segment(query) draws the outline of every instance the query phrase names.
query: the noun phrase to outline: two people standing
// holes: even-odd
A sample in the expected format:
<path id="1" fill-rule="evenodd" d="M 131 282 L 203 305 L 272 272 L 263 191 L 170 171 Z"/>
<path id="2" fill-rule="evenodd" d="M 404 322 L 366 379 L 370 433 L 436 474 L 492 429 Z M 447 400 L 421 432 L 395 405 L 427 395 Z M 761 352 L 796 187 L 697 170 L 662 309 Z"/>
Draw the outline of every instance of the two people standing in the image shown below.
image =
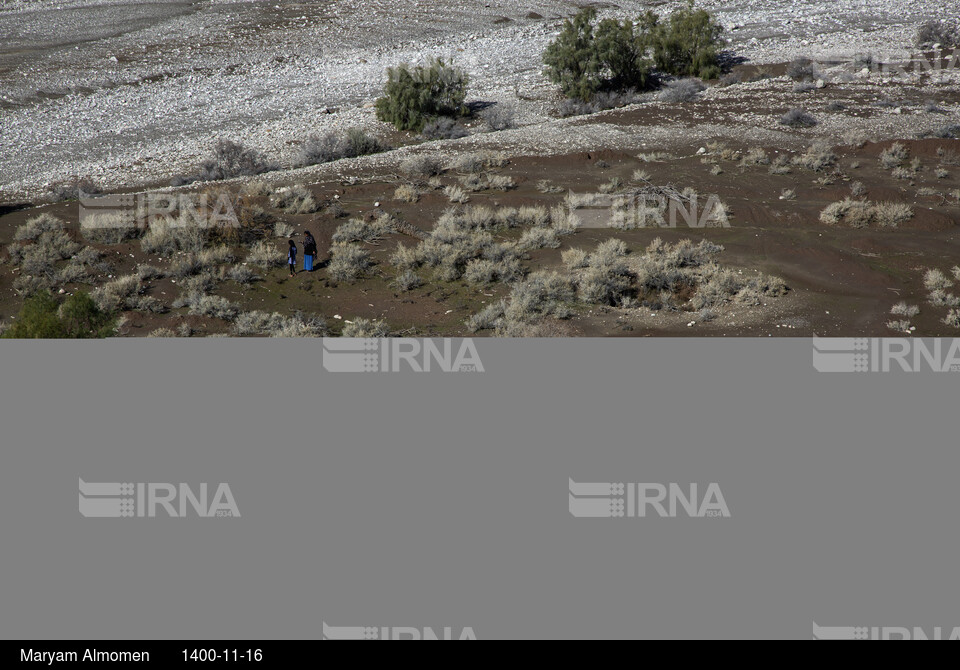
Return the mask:
<path id="1" fill-rule="evenodd" d="M 312 272 L 315 260 L 318 252 L 316 240 L 308 230 L 304 235 L 304 271 Z M 298 249 L 294 240 L 290 238 L 288 253 L 288 265 L 291 277 L 296 276 L 296 270 Z"/>

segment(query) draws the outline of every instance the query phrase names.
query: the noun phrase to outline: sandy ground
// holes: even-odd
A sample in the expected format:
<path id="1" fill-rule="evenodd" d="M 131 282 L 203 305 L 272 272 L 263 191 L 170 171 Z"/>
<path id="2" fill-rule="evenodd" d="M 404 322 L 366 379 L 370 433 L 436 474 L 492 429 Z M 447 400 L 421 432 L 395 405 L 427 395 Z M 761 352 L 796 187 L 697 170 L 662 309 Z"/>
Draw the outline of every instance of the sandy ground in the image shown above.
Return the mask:
<path id="1" fill-rule="evenodd" d="M 128 188 L 161 183 L 193 169 L 218 136 L 240 140 L 288 166 L 299 142 L 312 133 L 360 125 L 387 134 L 369 106 L 381 89 L 385 67 L 434 55 L 448 57 L 472 74 L 471 100 L 518 103 L 521 129 L 459 141 L 465 146 L 494 142 L 521 153 L 564 153 L 597 143 L 636 146 L 675 141 L 677 127 L 669 123 L 627 130 L 594 122 L 581 131 L 576 120 L 555 120 L 556 91 L 543 76 L 540 53 L 575 7 L 567 2 L 422 0 L 294 2 L 116 2 L 17 0 L 0 5 L 0 201 L 42 197 L 50 184 L 76 177 L 91 177 L 106 188 Z M 886 58 L 909 49 L 916 25 L 927 18 L 957 14 L 960 4 L 919 0 L 906 5 L 888 0 L 783 3 L 766 0 L 703 3 L 726 25 L 732 51 L 754 63 L 775 63 L 803 54 L 822 61 L 867 52 Z M 777 126 L 745 117 L 742 124 L 757 141 L 776 140 Z M 599 2 L 605 14 L 622 16 L 637 15 L 648 3 L 622 1 L 615 6 Z M 699 124 L 698 138 L 742 133 L 735 124 Z M 937 119 L 901 117 L 875 130 L 906 130 Z M 940 90 L 956 89 L 956 80 L 949 77 L 926 92 L 936 99 Z M 732 92 L 711 91 L 719 103 Z M 657 4 L 661 12 L 680 3 Z M 821 132 L 843 131 L 828 125 Z"/>

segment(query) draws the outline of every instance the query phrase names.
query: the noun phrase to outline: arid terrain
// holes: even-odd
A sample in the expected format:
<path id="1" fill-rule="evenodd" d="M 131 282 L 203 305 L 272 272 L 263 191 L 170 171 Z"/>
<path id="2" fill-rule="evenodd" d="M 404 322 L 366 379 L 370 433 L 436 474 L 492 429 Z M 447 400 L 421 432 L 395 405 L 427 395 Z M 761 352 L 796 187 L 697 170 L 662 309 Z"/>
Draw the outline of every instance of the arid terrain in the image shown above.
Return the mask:
<path id="1" fill-rule="evenodd" d="M 32 11 L 46 3 L 15 2 L 0 10 L 0 151 L 0 320 L 9 326 L 27 294 L 43 288 L 62 296 L 85 290 L 122 315 L 121 336 L 297 335 L 716 336 L 954 336 L 960 329 L 954 283 L 960 283 L 960 52 L 912 46 L 918 22 L 942 13 L 942 3 L 838 3 L 708 2 L 727 29 L 729 63 L 725 76 L 678 100 L 650 92 L 624 107 L 564 117 L 559 91 L 544 77 L 539 53 L 577 7 L 571 3 L 335 2 L 321 3 L 153 3 L 133 17 L 122 3 L 61 3 L 63 13 Z M 471 77 L 468 100 L 478 114 L 464 123 L 467 137 L 429 141 L 376 120 L 372 106 L 387 66 L 429 55 L 451 56 Z M 128 194 L 141 204 L 151 193 L 229 202 L 241 227 L 186 241 L 169 232 L 114 240 L 81 231 L 80 206 L 69 189 L 78 178 L 107 194 Z M 278 169 L 253 177 L 169 186 L 170 180 L 194 172 L 218 138 L 240 142 L 275 161 Z M 298 169 L 296 157 L 310 135 L 359 127 L 394 149 Z M 290 278 L 284 264 L 287 242 L 310 230 L 320 250 L 317 270 Z M 638 222 L 636 204 L 652 196 L 697 208 L 696 225 L 663 211 Z M 513 110 L 507 129 L 492 130 L 482 112 L 499 106 Z M 66 39 L 62 22 L 70 12 L 99 19 Z M 649 3 L 602 5 L 611 16 L 633 16 Z M 791 110 L 803 110 L 810 123 L 783 124 Z M 812 58 L 809 76 L 797 74 L 794 58 Z"/>

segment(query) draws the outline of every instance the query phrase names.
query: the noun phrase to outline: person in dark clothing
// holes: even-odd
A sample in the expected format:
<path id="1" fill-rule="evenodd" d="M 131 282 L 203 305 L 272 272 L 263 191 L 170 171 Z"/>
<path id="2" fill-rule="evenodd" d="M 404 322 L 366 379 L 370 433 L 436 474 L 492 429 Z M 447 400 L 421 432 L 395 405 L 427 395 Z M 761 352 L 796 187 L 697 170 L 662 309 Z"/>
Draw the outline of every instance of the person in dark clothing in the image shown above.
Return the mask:
<path id="1" fill-rule="evenodd" d="M 313 267 L 316 260 L 317 252 L 317 242 L 308 230 L 304 235 L 304 270 L 308 272 L 312 272 L 314 268 Z"/>
<path id="2" fill-rule="evenodd" d="M 289 240 L 288 260 L 288 264 L 290 272 L 290 276 L 294 277 L 296 273 L 297 254 L 298 250 L 294 240 Z"/>

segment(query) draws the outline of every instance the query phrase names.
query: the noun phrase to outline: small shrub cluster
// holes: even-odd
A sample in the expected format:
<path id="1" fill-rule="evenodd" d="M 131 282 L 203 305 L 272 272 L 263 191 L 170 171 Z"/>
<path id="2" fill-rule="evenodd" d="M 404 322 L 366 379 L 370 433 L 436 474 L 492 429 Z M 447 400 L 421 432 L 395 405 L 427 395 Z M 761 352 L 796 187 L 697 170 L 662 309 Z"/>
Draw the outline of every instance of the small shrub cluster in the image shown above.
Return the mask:
<path id="1" fill-rule="evenodd" d="M 881 227 L 896 227 L 912 219 L 914 215 L 913 209 L 908 204 L 890 202 L 874 203 L 869 201 L 847 198 L 842 201 L 833 203 L 823 210 L 820 215 L 821 222 L 830 225 L 844 225 L 855 228 L 862 228 L 875 224 Z"/>
<path id="2" fill-rule="evenodd" d="M 794 128 L 812 128 L 818 124 L 818 120 L 805 110 L 800 108 L 794 108 L 785 113 L 780 120 L 781 125 L 783 125 Z"/>
<path id="3" fill-rule="evenodd" d="M 229 179 L 239 177 L 256 175 L 278 169 L 278 165 L 267 160 L 260 152 L 233 141 L 221 139 L 214 145 L 212 156 L 201 163 L 196 179 L 203 181 L 211 181 Z M 187 179 L 181 183 L 188 183 L 193 179 Z"/>
<path id="4" fill-rule="evenodd" d="M 380 338 L 387 337 L 389 333 L 389 329 L 386 323 L 381 320 L 371 320 L 358 317 L 351 321 L 346 321 L 342 330 L 341 336 L 347 338 Z"/>
<path id="5" fill-rule="evenodd" d="M 279 209 L 290 215 L 309 214 L 319 211 L 320 206 L 314 198 L 313 195 L 305 186 L 299 186 L 285 187 L 281 188 L 272 193 L 270 197 L 270 203 L 272 207 Z"/>
<path id="6" fill-rule="evenodd" d="M 307 166 L 321 164 L 347 158 L 352 158 L 389 151 L 391 147 L 375 136 L 370 135 L 359 129 L 351 128 L 344 132 L 332 132 L 319 136 L 311 136 L 304 142 L 299 151 L 295 162 L 299 166 Z"/>
<path id="7" fill-rule="evenodd" d="M 327 269 L 329 277 L 337 283 L 350 283 L 356 281 L 367 272 L 372 265 L 370 252 L 364 249 L 357 244 L 345 243 L 335 243 L 330 249 L 331 258 Z"/>

